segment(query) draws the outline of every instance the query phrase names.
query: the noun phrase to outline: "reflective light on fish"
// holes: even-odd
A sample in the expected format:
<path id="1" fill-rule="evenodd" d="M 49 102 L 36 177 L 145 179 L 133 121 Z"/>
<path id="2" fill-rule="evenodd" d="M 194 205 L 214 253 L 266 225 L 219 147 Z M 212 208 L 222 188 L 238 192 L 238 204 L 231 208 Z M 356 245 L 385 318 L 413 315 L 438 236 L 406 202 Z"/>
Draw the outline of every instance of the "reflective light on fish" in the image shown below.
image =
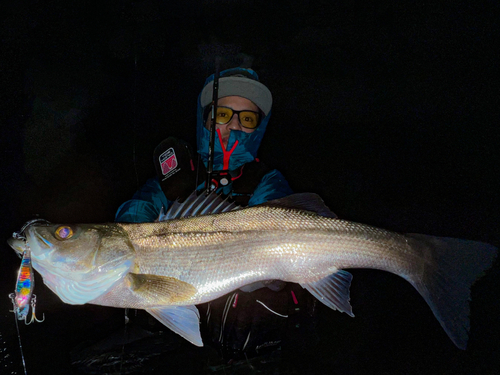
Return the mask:
<path id="1" fill-rule="evenodd" d="M 349 293 L 352 276 L 346 268 L 368 268 L 391 272 L 410 282 L 422 296 L 449 337 L 460 348 L 465 350 L 468 338 L 470 287 L 492 265 L 497 253 L 497 247 L 480 242 L 415 234 L 400 234 L 363 224 L 336 219 L 319 197 L 313 194 L 298 194 L 258 206 L 201 216 L 173 218 L 163 222 L 136 224 L 112 223 L 108 224 L 52 225 L 35 223 L 26 227 L 26 239 L 31 249 L 33 266 L 42 276 L 45 284 L 66 303 L 76 304 L 88 303 L 107 306 L 144 309 L 172 330 L 196 345 L 203 345 L 199 329 L 199 313 L 195 306 L 256 282 L 274 280 L 298 283 L 328 307 L 353 316 Z M 20 253 L 19 239 L 11 238 L 8 243 Z M 182 212 L 181 204 L 177 204 L 175 212 Z"/>

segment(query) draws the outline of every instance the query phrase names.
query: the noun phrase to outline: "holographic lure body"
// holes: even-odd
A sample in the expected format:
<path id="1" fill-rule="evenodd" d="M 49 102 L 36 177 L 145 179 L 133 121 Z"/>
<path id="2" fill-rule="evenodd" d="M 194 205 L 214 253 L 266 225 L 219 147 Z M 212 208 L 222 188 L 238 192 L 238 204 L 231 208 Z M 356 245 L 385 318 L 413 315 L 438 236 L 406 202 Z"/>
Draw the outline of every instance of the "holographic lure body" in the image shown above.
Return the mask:
<path id="1" fill-rule="evenodd" d="M 18 276 L 16 284 L 15 293 L 10 294 L 14 307 L 14 312 L 18 320 L 24 320 L 27 325 L 34 321 L 41 322 L 45 319 L 40 320 L 36 318 L 35 313 L 36 297 L 33 293 L 34 287 L 34 274 L 31 262 L 31 252 L 27 245 L 22 258 L 21 266 L 19 270 Z M 30 320 L 28 322 L 28 316 L 30 308 L 30 304 L 32 309 L 32 315 Z"/>

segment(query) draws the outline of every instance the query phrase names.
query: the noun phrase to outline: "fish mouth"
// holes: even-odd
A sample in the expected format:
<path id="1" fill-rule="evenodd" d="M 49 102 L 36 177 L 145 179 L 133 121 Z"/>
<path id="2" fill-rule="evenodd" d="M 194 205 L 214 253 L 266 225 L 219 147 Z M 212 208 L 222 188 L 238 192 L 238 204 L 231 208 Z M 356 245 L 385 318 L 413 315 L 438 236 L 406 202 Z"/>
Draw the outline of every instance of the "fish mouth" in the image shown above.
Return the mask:
<path id="1" fill-rule="evenodd" d="M 21 257 L 22 254 L 26 249 L 27 244 L 25 240 L 17 238 L 13 236 L 7 240 L 8 245 L 15 251 L 17 255 Z"/>
<path id="2" fill-rule="evenodd" d="M 53 247 L 50 243 L 38 234 L 39 233 L 34 232 L 32 227 L 26 229 L 26 237 L 19 236 L 15 236 L 15 235 L 7 240 L 8 245 L 14 250 L 15 250 L 18 255 L 22 255 L 26 250 L 32 250 L 35 254 L 40 255 L 47 251 L 52 249 Z"/>
<path id="3" fill-rule="evenodd" d="M 22 239 L 17 238 L 13 236 L 7 240 L 8 245 L 14 250 L 19 253 L 21 253 L 23 252 L 26 245 L 26 241 Z"/>
<path id="4" fill-rule="evenodd" d="M 28 227 L 27 230 L 26 238 L 27 243 L 31 249 L 33 255 L 35 255 L 38 260 L 43 260 L 50 256 L 51 252 L 54 250 L 54 246 L 47 240 L 36 231 L 34 227 Z"/>
<path id="5" fill-rule="evenodd" d="M 48 224 L 50 223 L 43 219 L 35 219 L 25 223 L 19 232 L 14 232 L 12 237 L 7 240 L 8 245 L 20 256 L 27 250 L 32 250 L 30 245 L 34 242 L 27 238 L 33 238 L 33 226 L 36 224 L 40 225 L 41 223 Z M 39 236 L 38 235 L 39 242 L 43 243 L 44 250 L 49 249 L 53 247 L 49 242 Z"/>

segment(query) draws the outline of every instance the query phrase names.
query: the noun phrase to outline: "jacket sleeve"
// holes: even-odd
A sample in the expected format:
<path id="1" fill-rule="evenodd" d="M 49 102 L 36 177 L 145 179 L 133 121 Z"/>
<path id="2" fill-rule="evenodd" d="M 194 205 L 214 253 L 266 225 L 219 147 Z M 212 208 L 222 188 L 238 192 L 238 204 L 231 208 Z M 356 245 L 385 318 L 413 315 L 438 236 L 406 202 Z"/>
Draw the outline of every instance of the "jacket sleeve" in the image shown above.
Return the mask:
<path id="1" fill-rule="evenodd" d="M 263 176 L 263 177 L 258 185 L 249 201 L 248 206 L 254 206 L 271 200 L 285 197 L 293 193 L 293 191 L 290 187 L 284 176 L 278 170 L 274 169 Z"/>
<path id="2" fill-rule="evenodd" d="M 165 196 L 161 188 L 157 178 L 151 178 L 136 192 L 131 200 L 125 202 L 119 207 L 115 216 L 115 222 L 139 223 L 146 222 L 154 222 L 158 217 L 163 206 L 165 212 L 170 207 L 171 203 Z"/>

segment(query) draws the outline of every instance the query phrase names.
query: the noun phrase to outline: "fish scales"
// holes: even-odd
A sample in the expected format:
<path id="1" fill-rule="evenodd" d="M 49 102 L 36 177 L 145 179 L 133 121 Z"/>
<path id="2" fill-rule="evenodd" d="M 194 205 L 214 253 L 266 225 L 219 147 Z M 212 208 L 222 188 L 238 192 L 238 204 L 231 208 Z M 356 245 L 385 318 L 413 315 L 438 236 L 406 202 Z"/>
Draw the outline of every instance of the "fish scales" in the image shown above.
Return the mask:
<path id="1" fill-rule="evenodd" d="M 136 262 L 140 273 L 172 276 L 195 286 L 200 292 L 185 304 L 205 302 L 254 281 L 274 278 L 292 282 L 317 281 L 340 268 L 365 267 L 382 269 L 393 272 L 411 268 L 405 256 L 408 244 L 404 236 L 361 224 L 329 219 L 299 211 L 266 207 L 245 209 L 246 221 L 242 221 L 243 210 L 216 215 L 174 220 L 170 222 L 144 224 L 139 227 L 133 224 L 120 224 L 128 234 L 137 254 Z M 359 257 L 360 249 L 364 254 Z"/>
<path id="2" fill-rule="evenodd" d="M 423 297 L 450 338 L 461 350 L 466 348 L 469 326 L 470 287 L 493 263 L 498 251 L 494 246 L 480 242 L 415 234 L 400 234 L 371 226 L 332 218 L 331 213 L 318 196 L 303 194 L 276 200 L 260 206 L 210 215 L 168 220 L 161 223 L 53 225 L 32 223 L 26 227 L 26 241 L 31 249 L 33 267 L 41 274 L 46 285 L 66 303 L 77 304 L 89 303 L 107 306 L 145 309 L 169 328 L 196 345 L 202 345 L 199 329 L 199 313 L 194 305 L 209 301 L 243 286 L 256 282 L 276 279 L 299 283 L 328 307 L 353 315 L 349 300 L 349 289 L 352 277 L 345 269 L 354 268 L 370 268 L 392 272 L 410 282 Z M 25 243 L 13 237 L 8 242 L 19 254 L 25 249 Z"/>

